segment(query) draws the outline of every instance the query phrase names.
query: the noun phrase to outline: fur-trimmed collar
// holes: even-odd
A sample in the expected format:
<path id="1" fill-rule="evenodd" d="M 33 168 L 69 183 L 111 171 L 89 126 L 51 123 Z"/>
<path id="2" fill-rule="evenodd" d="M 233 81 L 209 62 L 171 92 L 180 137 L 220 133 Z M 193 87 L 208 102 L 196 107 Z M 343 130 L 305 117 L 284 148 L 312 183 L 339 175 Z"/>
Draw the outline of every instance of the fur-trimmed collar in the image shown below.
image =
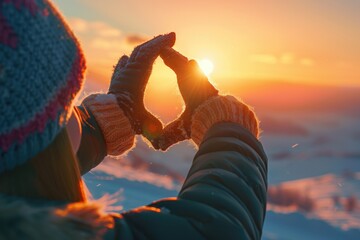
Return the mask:
<path id="1" fill-rule="evenodd" d="M 35 204 L 31 201 L 20 198 L 11 197 L 0 194 L 0 239 L 29 239 L 33 240 L 54 239 L 101 239 L 108 229 L 112 228 L 114 223 L 113 218 L 107 214 L 103 214 L 98 204 L 90 203 L 76 203 L 57 205 L 46 201 Z"/>

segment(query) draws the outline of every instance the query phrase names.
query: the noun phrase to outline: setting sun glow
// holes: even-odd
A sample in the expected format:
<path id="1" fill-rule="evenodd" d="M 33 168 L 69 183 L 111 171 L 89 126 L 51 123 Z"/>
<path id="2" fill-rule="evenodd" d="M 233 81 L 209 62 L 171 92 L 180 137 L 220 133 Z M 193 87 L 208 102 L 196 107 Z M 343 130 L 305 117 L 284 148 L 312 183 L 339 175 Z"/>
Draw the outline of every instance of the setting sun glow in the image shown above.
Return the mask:
<path id="1" fill-rule="evenodd" d="M 208 59 L 201 59 L 203 60 L 199 60 L 198 63 L 200 67 L 205 74 L 206 75 L 208 76 L 213 72 L 214 68 L 214 64 Z"/>

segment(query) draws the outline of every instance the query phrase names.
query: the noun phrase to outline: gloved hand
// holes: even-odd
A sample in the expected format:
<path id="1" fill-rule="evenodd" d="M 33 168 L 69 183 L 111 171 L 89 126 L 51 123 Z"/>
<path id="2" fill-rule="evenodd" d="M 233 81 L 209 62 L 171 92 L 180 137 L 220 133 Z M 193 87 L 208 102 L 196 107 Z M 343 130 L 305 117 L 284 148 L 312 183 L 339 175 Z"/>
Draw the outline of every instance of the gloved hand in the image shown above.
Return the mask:
<path id="1" fill-rule="evenodd" d="M 121 57 L 114 69 L 108 93 L 114 94 L 120 107 L 129 119 L 136 134 L 141 134 L 149 140 L 150 142 L 162 132 L 162 123 L 145 108 L 143 101 L 145 89 L 152 70 L 152 66 L 155 60 L 164 48 L 173 46 L 176 38 L 175 33 L 170 33 L 168 34 L 158 36 L 147 42 L 141 45 L 137 46 L 129 57 L 125 55 Z"/>
<path id="2" fill-rule="evenodd" d="M 153 140 L 152 143 L 155 149 L 165 150 L 170 146 L 180 141 L 190 139 L 191 135 L 191 119 L 193 113 L 197 107 L 210 98 L 218 95 L 218 90 L 210 83 L 205 75 L 201 70 L 195 60 L 189 60 L 185 57 L 170 47 L 166 47 L 161 51 L 160 55 L 166 65 L 172 69 L 176 73 L 179 89 L 185 103 L 186 107 L 184 111 L 180 116 L 180 117 L 166 126 L 160 136 Z"/>

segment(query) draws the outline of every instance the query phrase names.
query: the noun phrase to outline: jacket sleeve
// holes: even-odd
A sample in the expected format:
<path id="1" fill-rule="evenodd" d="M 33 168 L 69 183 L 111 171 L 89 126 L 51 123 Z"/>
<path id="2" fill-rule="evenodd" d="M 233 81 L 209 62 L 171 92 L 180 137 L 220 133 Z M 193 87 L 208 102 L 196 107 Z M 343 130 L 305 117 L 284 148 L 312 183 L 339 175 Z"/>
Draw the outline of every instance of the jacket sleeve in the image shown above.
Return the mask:
<path id="1" fill-rule="evenodd" d="M 105 156 L 108 155 L 119 156 L 133 147 L 135 134 L 132 128 L 129 120 L 118 104 L 114 95 L 110 94 L 93 94 L 84 99 L 82 105 L 75 108 L 81 121 L 82 129 L 82 134 L 80 146 L 77 155 L 82 175 L 86 173 L 101 163 Z"/>
<path id="2" fill-rule="evenodd" d="M 99 165 L 107 154 L 105 140 L 100 128 L 96 121 L 94 116 L 91 111 L 84 106 L 79 106 L 75 108 L 81 122 L 82 129 L 81 140 L 80 146 L 77 153 L 77 157 L 79 164 L 81 175 L 85 174 L 98 165 Z"/>
<path id="3" fill-rule="evenodd" d="M 261 239 L 262 228 L 266 209 L 267 167 L 267 159 L 261 144 L 253 134 L 239 124 L 228 122 L 222 122 L 214 125 L 208 130 L 203 138 L 183 186 L 177 198 L 164 199 L 151 204 L 125 213 L 116 218 L 116 235 L 121 239 Z"/>

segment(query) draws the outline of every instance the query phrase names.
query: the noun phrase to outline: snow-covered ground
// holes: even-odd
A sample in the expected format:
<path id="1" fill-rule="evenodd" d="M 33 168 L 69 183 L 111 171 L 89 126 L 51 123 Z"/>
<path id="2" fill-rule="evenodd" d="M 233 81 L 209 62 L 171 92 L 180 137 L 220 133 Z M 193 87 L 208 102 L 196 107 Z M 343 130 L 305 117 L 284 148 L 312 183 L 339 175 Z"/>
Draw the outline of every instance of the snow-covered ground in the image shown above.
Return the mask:
<path id="1" fill-rule="evenodd" d="M 351 240 L 360 238 L 360 97 L 355 97 L 353 89 L 341 89 L 338 94 L 332 87 L 323 98 L 310 98 L 309 102 L 304 94 L 304 105 L 296 105 L 298 109 L 293 109 L 285 104 L 279 103 L 275 109 L 268 110 L 268 102 L 255 99 L 253 103 L 262 122 L 263 132 L 261 139 L 269 158 L 269 201 L 263 236 L 263 240 L 308 239 Z M 154 151 L 138 137 L 136 147 L 126 156 L 116 159 L 107 158 L 103 163 L 84 177 L 89 189 L 96 199 L 106 194 L 118 194 L 117 203 L 124 210 L 149 203 L 160 198 L 175 196 L 181 185 L 191 164 L 195 151 L 194 147 L 188 142 L 181 143 L 171 148 L 166 153 Z M 89 92 L 94 89 L 105 88 L 90 83 L 85 90 Z M 317 91 L 310 87 L 308 91 L 314 95 Z M 306 87 L 302 86 L 302 90 L 306 92 Z M 252 99 L 245 95 L 245 99 Z"/>

